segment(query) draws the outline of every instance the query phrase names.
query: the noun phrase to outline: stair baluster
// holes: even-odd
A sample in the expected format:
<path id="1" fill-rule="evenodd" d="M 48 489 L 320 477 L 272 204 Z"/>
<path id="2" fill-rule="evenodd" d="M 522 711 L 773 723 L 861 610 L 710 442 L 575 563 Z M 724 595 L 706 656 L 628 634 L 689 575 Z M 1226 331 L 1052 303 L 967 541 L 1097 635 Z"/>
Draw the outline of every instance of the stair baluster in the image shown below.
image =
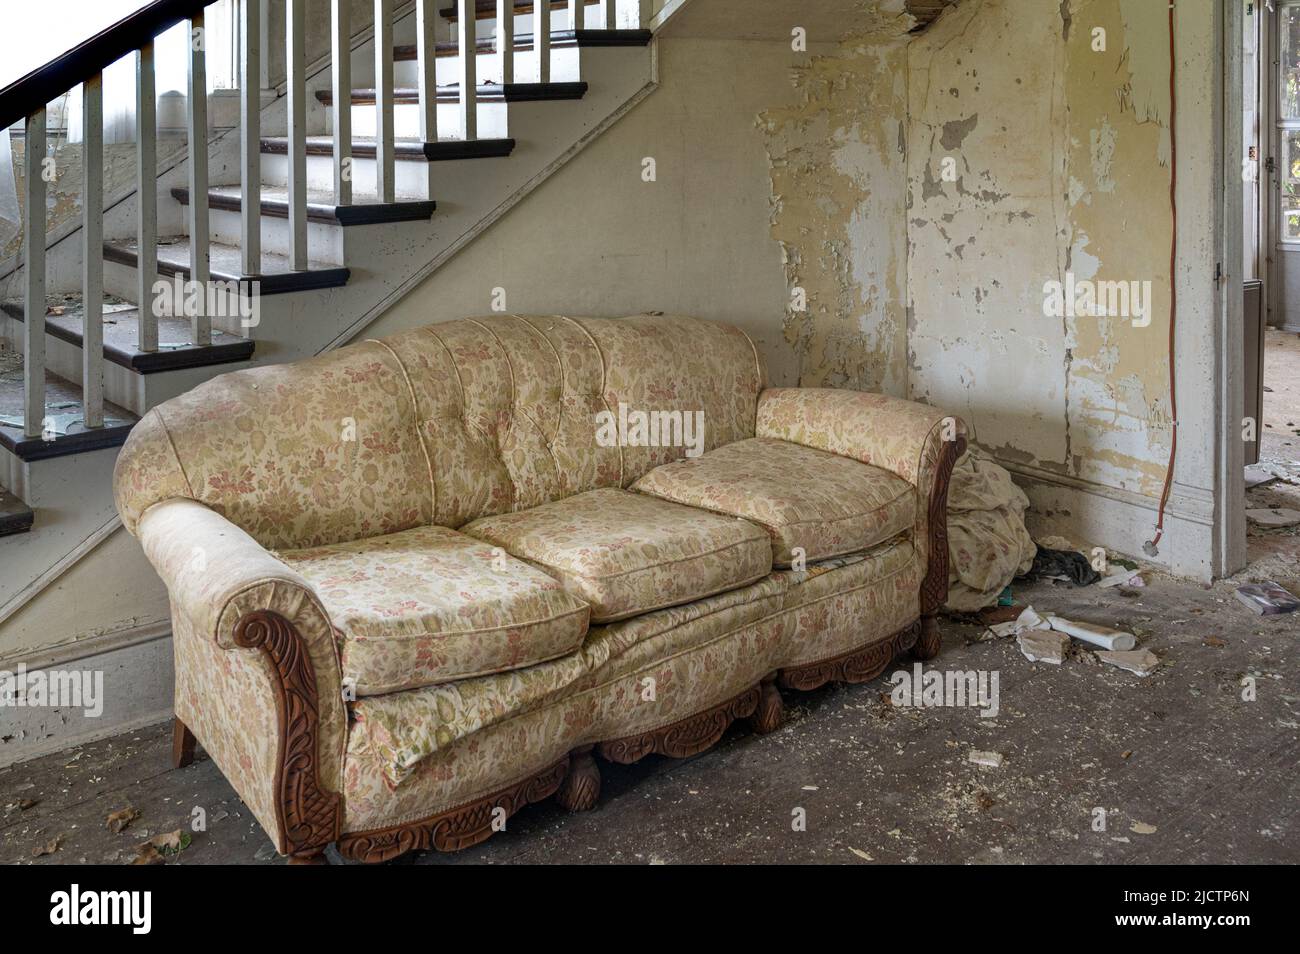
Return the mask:
<path id="1" fill-rule="evenodd" d="M 603 28 L 609 30 L 617 29 L 617 0 L 602 0 L 603 24 Z"/>
<path id="2" fill-rule="evenodd" d="M 514 82 L 514 21 L 513 0 L 496 0 L 496 49 L 500 62 L 501 82 L 503 86 Z"/>
<path id="3" fill-rule="evenodd" d="M 459 103 L 460 121 L 463 140 L 467 142 L 477 140 L 477 92 L 476 53 L 477 49 L 476 22 L 477 17 L 475 0 L 458 0 L 459 7 L 458 26 L 459 83 L 460 87 Z"/>
<path id="4" fill-rule="evenodd" d="M 260 0 L 243 0 L 239 24 L 239 67 L 241 142 L 240 169 L 241 203 L 241 273 L 246 276 L 258 275 L 261 270 L 261 188 L 260 149 L 261 25 Z"/>
<path id="5" fill-rule="evenodd" d="M 639 0 L 639 26 L 643 29 L 649 29 L 653 15 L 653 0 Z"/>
<path id="6" fill-rule="evenodd" d="M 289 227 L 289 267 L 296 271 L 305 271 L 308 267 L 306 200 L 306 118 L 305 53 L 305 0 L 286 0 L 286 50 L 287 124 L 288 139 L 287 188 Z"/>
<path id="7" fill-rule="evenodd" d="M 393 29 L 392 0 L 375 0 L 374 13 L 376 154 L 377 201 L 388 203 L 395 202 L 394 94 L 393 71 Z"/>
<path id="8" fill-rule="evenodd" d="M 188 60 L 187 115 L 189 191 L 190 277 L 193 294 L 186 297 L 195 307 L 191 318 L 192 343 L 197 346 L 211 345 L 211 317 L 208 313 L 206 298 L 210 277 L 209 177 L 206 67 L 205 63 L 206 35 L 204 11 L 200 11 L 190 17 L 190 38 Z"/>
<path id="9" fill-rule="evenodd" d="M 435 142 L 439 139 L 437 109 L 436 62 L 436 44 L 435 27 L 437 16 L 435 0 L 418 0 L 416 13 L 419 128 L 420 138 L 425 142 Z M 425 169 L 426 198 L 433 200 L 433 163 L 427 163 Z"/>
<path id="10" fill-rule="evenodd" d="M 25 437 L 39 437 L 43 432 L 45 405 L 46 226 L 46 110 L 43 106 L 27 116 L 26 125 L 24 167 L 25 212 L 23 226 L 23 242 L 26 252 L 24 284 L 24 397 Z"/>
<path id="11" fill-rule="evenodd" d="M 334 200 L 337 206 L 352 205 L 351 64 L 350 0 L 331 0 L 332 14 L 332 76 L 333 168 Z"/>
<path id="12" fill-rule="evenodd" d="M 533 29 L 534 47 L 538 63 L 538 83 L 546 83 L 550 81 L 550 54 L 551 50 L 550 9 L 550 0 L 533 0 Z"/>
<path id="13" fill-rule="evenodd" d="M 96 72 L 82 83 L 82 232 L 82 281 L 83 301 L 82 354 L 83 423 L 86 428 L 102 427 L 104 422 L 103 345 L 103 108 L 102 72 Z M 44 331 L 43 313 L 35 324 Z"/>
<path id="14" fill-rule="evenodd" d="M 136 169 L 137 195 L 137 324 L 138 346 L 141 352 L 156 352 L 158 348 L 158 310 L 155 304 L 153 287 L 157 276 L 157 143 L 155 62 L 154 41 L 148 40 L 137 52 L 136 116 L 137 136 Z"/>

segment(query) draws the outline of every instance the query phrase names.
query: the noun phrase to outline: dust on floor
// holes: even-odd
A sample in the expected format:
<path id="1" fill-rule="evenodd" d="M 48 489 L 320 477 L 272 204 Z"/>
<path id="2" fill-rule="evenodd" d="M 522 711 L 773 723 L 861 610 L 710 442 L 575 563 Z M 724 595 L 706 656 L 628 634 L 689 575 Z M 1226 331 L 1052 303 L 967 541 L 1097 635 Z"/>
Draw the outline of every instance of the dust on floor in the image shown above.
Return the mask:
<path id="1" fill-rule="evenodd" d="M 1256 618 L 1234 599 L 1230 583 L 1206 587 L 1149 573 L 1147 588 L 1122 591 L 1044 583 L 1016 589 L 1016 598 L 1041 610 L 1133 630 L 1163 663 L 1146 679 L 1075 656 L 1059 666 L 1028 663 L 1011 639 L 980 642 L 981 626 L 945 621 L 942 654 L 926 667 L 999 673 L 998 714 L 984 719 L 975 708 L 902 708 L 891 705 L 889 675 L 913 667 L 905 658 L 867 685 L 826 687 L 811 693 L 784 692 L 788 721 L 774 734 L 759 738 L 737 724 L 715 749 L 681 762 L 654 757 L 629 768 L 601 763 L 604 788 L 596 810 L 572 816 L 549 801 L 527 808 L 487 843 L 454 855 L 418 854 L 395 862 L 425 864 L 503 863 L 1022 862 L 1203 863 L 1300 861 L 1300 788 L 1294 780 L 1300 749 L 1300 618 Z M 207 824 L 169 864 L 279 863 L 270 843 L 212 762 L 202 757 L 185 770 L 169 770 L 169 730 L 162 725 L 0 771 L 0 862 L 129 862 L 141 841 L 190 826 L 197 808 Z M 131 806 L 140 816 L 117 834 L 105 827 L 108 815 Z M 999 753 L 1002 767 L 989 769 L 970 762 L 971 751 Z M 798 808 L 805 810 L 806 831 L 793 830 Z"/>
<path id="2" fill-rule="evenodd" d="M 1261 433 L 1259 466 L 1247 470 L 1259 470 L 1273 475 L 1272 480 L 1247 490 L 1247 510 L 1300 511 L 1300 335 L 1269 327 L 1266 334 L 1263 408 L 1264 418 Z M 1277 529 L 1267 529 L 1251 523 L 1248 532 L 1248 558 L 1252 565 L 1249 572 L 1259 575 L 1294 573 L 1300 560 L 1300 525 Z"/>

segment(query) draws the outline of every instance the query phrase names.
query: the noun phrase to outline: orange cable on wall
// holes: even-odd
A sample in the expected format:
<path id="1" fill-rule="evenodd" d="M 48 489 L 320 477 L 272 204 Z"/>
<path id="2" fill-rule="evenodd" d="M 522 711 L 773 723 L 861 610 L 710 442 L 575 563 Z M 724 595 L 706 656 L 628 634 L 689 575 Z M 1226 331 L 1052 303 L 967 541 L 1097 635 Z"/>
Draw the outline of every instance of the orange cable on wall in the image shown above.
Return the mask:
<path id="1" fill-rule="evenodd" d="M 1163 536 L 1165 513 L 1171 492 L 1177 447 L 1178 423 L 1175 362 L 1175 334 L 1177 310 L 1176 269 L 1178 242 L 1177 229 L 1178 223 L 1176 189 L 1177 185 L 1177 133 L 1176 129 L 1177 111 L 1175 27 L 1175 0 L 1168 0 L 1168 23 L 1170 62 L 1169 80 L 1170 90 L 1170 112 L 1169 123 L 1171 146 L 1170 200 L 1172 220 L 1172 234 L 1170 260 L 1170 301 L 1168 354 L 1169 358 L 1169 382 L 1171 413 L 1171 444 L 1165 479 L 1159 506 L 1154 538 L 1144 544 L 1144 551 L 1153 558 L 1158 552 L 1158 545 Z"/>

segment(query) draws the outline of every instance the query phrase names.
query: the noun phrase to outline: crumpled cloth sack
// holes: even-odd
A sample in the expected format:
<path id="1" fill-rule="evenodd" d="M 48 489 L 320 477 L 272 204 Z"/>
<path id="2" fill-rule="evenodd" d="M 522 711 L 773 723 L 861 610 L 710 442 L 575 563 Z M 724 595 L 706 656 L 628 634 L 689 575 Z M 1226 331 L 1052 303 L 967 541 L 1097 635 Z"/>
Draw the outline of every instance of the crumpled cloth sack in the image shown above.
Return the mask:
<path id="1" fill-rule="evenodd" d="M 967 452 L 956 462 L 949 487 L 948 500 L 949 589 L 946 609 L 956 612 L 975 612 L 996 603 L 999 595 L 1012 580 L 1030 569 L 1037 549 L 1025 526 L 1024 514 L 1029 505 L 1028 498 L 1012 481 L 1008 470 L 974 452 Z"/>

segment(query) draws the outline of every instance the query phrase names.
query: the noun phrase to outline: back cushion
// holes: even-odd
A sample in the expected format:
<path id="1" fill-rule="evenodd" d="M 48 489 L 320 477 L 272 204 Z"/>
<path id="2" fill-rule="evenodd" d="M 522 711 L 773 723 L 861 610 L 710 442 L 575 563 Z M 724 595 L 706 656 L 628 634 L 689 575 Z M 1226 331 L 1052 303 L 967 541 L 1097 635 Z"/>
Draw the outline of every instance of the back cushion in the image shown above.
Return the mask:
<path id="1" fill-rule="evenodd" d="M 415 414 L 403 369 L 386 346 L 367 341 L 292 364 L 266 366 L 224 374 L 154 408 L 133 430 L 117 462 L 115 486 L 118 508 L 129 531 L 148 505 L 171 496 L 186 496 L 213 508 L 269 548 L 318 546 L 388 533 L 430 523 L 432 515 L 428 462 L 415 432 Z"/>
<path id="2" fill-rule="evenodd" d="M 758 393 L 765 387 L 762 365 L 748 336 L 735 327 L 686 317 L 645 315 L 622 318 L 498 315 L 447 322 L 344 348 L 314 359 L 226 374 L 156 408 L 135 428 L 119 459 L 115 481 L 119 509 L 129 530 L 147 505 L 172 496 L 187 496 L 211 506 L 269 548 L 315 546 L 372 536 L 429 523 L 456 528 L 478 517 L 524 509 L 599 487 L 626 487 L 658 464 L 684 457 L 686 446 L 626 446 L 598 439 L 598 414 L 612 421 L 651 411 L 702 413 L 704 450 L 754 436 Z"/>

